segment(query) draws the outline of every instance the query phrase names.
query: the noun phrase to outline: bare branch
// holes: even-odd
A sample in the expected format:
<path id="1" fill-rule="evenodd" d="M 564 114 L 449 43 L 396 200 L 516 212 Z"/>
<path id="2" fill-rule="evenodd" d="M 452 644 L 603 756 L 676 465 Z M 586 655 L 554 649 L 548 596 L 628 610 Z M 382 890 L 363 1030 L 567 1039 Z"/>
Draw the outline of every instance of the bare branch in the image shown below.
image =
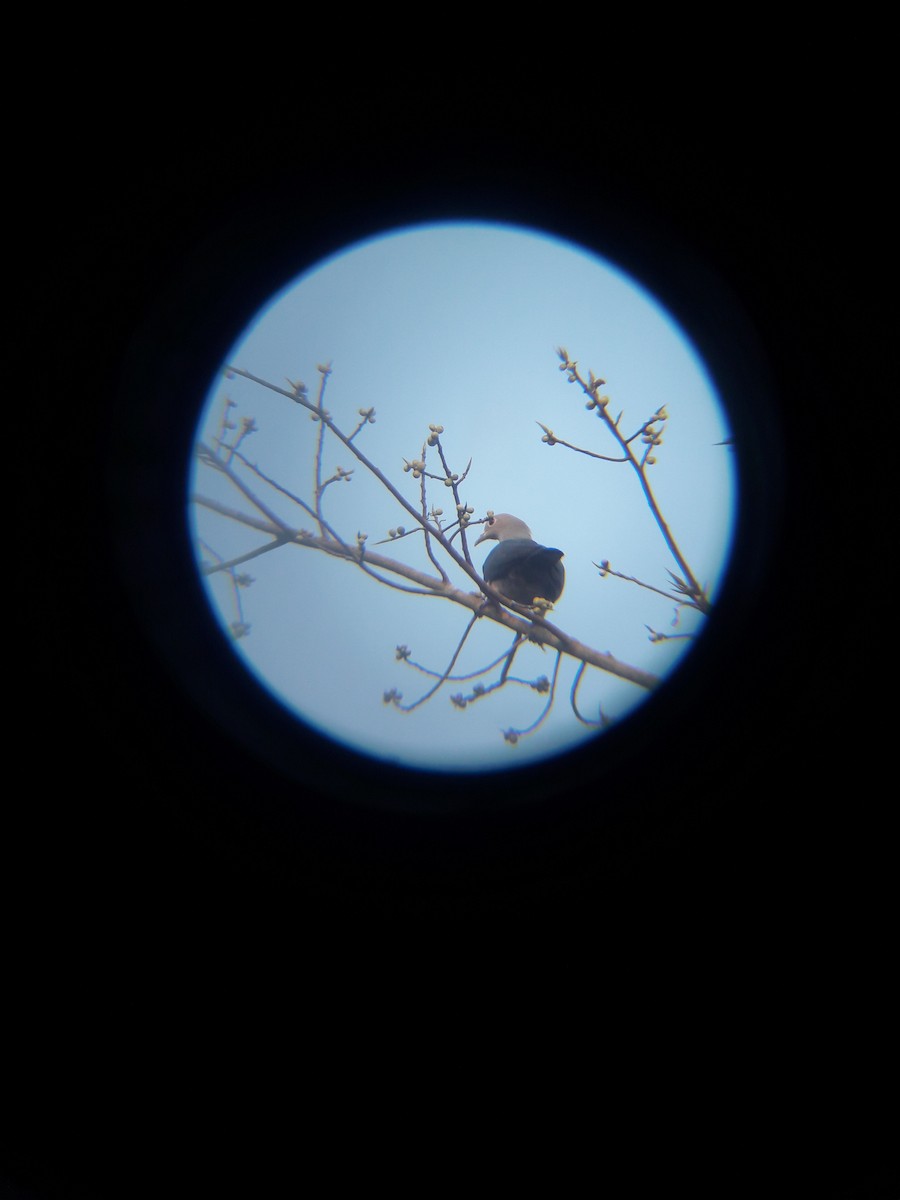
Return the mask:
<path id="1" fill-rule="evenodd" d="M 689 594 L 684 589 L 680 589 L 681 595 L 674 595 L 634 577 L 626 575 L 611 568 L 607 560 L 603 560 L 600 564 L 593 563 L 600 573 L 601 578 L 609 575 L 634 584 L 640 587 L 655 593 L 678 605 L 694 608 L 699 608 L 695 601 L 687 598 Z"/>
<path id="2" fill-rule="evenodd" d="M 449 578 L 444 568 L 438 561 L 433 550 L 429 530 L 428 514 L 426 492 L 425 474 L 424 471 L 421 475 L 420 491 L 422 514 L 422 527 L 424 535 L 425 547 L 429 559 L 438 571 L 443 581 L 448 582 Z M 422 447 L 423 462 L 427 452 L 426 446 Z"/>
<path id="3" fill-rule="evenodd" d="M 481 699 L 503 688 L 508 684 L 515 684 L 529 688 L 542 694 L 550 690 L 550 682 L 544 674 L 536 679 L 526 679 L 508 674 L 519 647 L 524 644 L 525 639 L 516 636 L 508 652 L 496 659 L 493 665 L 505 658 L 504 665 L 498 679 L 490 685 L 476 684 L 468 696 L 464 696 L 460 693 L 450 698 L 458 708 L 464 708 L 469 704 Z M 484 674 L 487 669 L 483 669 L 476 674 Z"/>
<path id="4" fill-rule="evenodd" d="M 579 666 L 575 676 L 570 694 L 570 704 L 576 717 L 581 723 L 591 727 L 602 727 L 609 722 L 603 717 L 601 708 L 599 719 L 595 721 L 585 717 L 578 708 L 577 701 L 577 693 L 587 665 L 583 661 Z"/>
<path id="5" fill-rule="evenodd" d="M 561 659 L 561 652 L 558 652 L 552 681 L 549 687 L 547 700 L 543 709 L 534 722 L 530 725 L 522 729 L 509 729 L 503 732 L 504 739 L 512 744 L 516 743 L 520 737 L 525 736 L 535 731 L 547 717 L 553 704 Z"/>
<path id="6" fill-rule="evenodd" d="M 409 515 L 438 541 L 456 564 L 461 568 L 486 595 L 493 599 L 497 597 L 496 593 L 483 582 L 472 564 L 459 554 L 436 526 L 427 521 L 394 485 L 331 420 L 327 411 L 321 411 L 306 398 L 305 394 L 290 392 L 237 367 L 227 366 L 226 371 L 245 378 L 290 399 L 315 414 L 333 434 L 346 445 L 355 456 L 379 481 Z"/>
<path id="7" fill-rule="evenodd" d="M 650 636 L 649 640 L 654 643 L 671 640 L 684 639 L 692 640 L 697 636 L 693 633 L 666 634 L 655 630 L 650 626 L 645 624 L 645 628 L 649 631 Z"/>
<path id="8" fill-rule="evenodd" d="M 585 381 L 575 362 L 571 360 L 563 347 L 557 351 L 561 361 L 559 370 L 567 372 L 568 383 L 577 383 L 589 398 L 588 409 L 596 411 L 624 453 L 626 459 L 636 472 L 650 510 L 668 547 L 688 582 L 687 591 L 695 605 L 701 612 L 708 613 L 711 607 L 703 589 L 691 570 L 664 518 L 648 481 L 646 467 L 655 461 L 651 452 L 662 440 L 661 433 L 653 427 L 667 418 L 664 405 L 627 440 L 618 429 L 621 413 L 613 422 L 607 410 L 609 397 L 596 395 L 605 381 L 590 373 L 589 380 Z M 639 460 L 630 445 L 638 436 L 646 445 Z M 560 440 L 548 430 L 542 440 L 553 444 Z"/>
<path id="9" fill-rule="evenodd" d="M 236 619 L 230 623 L 230 628 L 236 637 L 243 636 L 249 631 L 250 627 L 245 620 L 244 616 L 241 590 L 254 582 L 253 578 L 244 574 L 238 575 L 234 568 L 241 560 L 234 560 L 230 562 L 224 562 L 219 554 L 201 538 L 197 538 L 201 550 L 216 559 L 218 564 L 217 569 L 227 572 L 232 586 L 232 597 L 235 607 Z"/>
<path id="10" fill-rule="evenodd" d="M 234 486 L 272 523 L 279 526 L 283 533 L 289 531 L 289 527 L 250 490 L 234 472 L 204 445 L 200 443 L 198 447 L 198 452 L 203 462 L 225 475 Z"/>
<path id="11" fill-rule="evenodd" d="M 393 559 L 366 551 L 364 564 L 413 583 L 428 594 L 435 595 L 467 608 L 477 616 L 491 620 L 528 640 L 557 650 L 651 691 L 660 681 L 653 674 L 619 661 L 611 653 L 601 653 L 572 637 L 537 615 L 523 617 L 510 610 L 511 602 L 507 602 L 489 585 L 480 580 L 482 594 L 465 592 L 448 582 Z M 290 538 L 284 538 L 282 527 L 230 508 L 210 498 L 198 494 L 191 497 L 195 502 L 222 515 L 265 533 L 285 544 L 323 551 L 333 557 L 343 559 L 358 566 L 362 563 L 363 551 L 357 546 L 336 542 L 330 537 L 321 537 L 304 530 L 292 530 Z M 485 594 L 493 603 L 485 604 Z M 212 567 L 205 573 L 211 573 L 218 568 Z"/>
<path id="12" fill-rule="evenodd" d="M 321 478 L 322 470 L 322 458 L 324 443 L 325 419 L 328 415 L 324 407 L 324 393 L 330 371 L 330 363 L 328 367 L 319 366 L 320 378 L 320 384 L 317 402 L 311 418 L 320 422 L 317 437 L 315 460 L 315 485 L 314 489 L 316 516 L 321 534 L 325 533 L 321 510 L 321 501 L 323 486 Z"/>
<path id="13" fill-rule="evenodd" d="M 464 559 L 471 564 L 472 560 L 465 535 L 465 522 L 463 518 L 470 510 L 461 501 L 459 493 L 459 483 L 465 479 L 472 464 L 471 457 L 461 477 L 453 473 L 448 465 L 440 439 L 440 432 L 444 432 L 442 426 L 433 426 L 429 440 L 434 439 L 432 444 L 436 445 L 445 473 L 444 480 L 449 482 L 456 506 L 457 513 L 460 514 L 459 531 Z"/>
<path id="14" fill-rule="evenodd" d="M 447 676 L 448 681 L 459 682 L 477 678 L 491 670 L 507 657 L 509 652 L 505 651 L 488 664 L 475 670 L 464 674 Z M 428 676 L 437 677 L 443 673 L 430 669 L 410 658 L 408 646 L 397 646 L 397 659 L 405 662 L 412 668 Z"/>
<path id="15" fill-rule="evenodd" d="M 432 687 L 416 701 L 408 705 L 397 704 L 401 711 L 407 712 L 411 711 L 427 701 L 446 682 L 459 655 L 467 639 L 477 620 L 477 616 L 473 616 L 469 622 L 459 641 L 447 668 L 438 678 Z"/>
<path id="16" fill-rule="evenodd" d="M 303 509 L 307 514 L 316 519 L 316 512 L 308 503 L 262 471 L 257 464 L 251 462 L 241 453 L 237 452 L 236 456 L 245 466 L 256 474 L 259 478 Z M 231 472 L 224 468 L 223 473 L 232 478 Z"/>
<path id="17" fill-rule="evenodd" d="M 541 441 L 551 446 L 558 444 L 579 453 L 604 461 L 619 463 L 624 463 L 628 461 L 627 456 L 617 457 L 606 456 L 573 444 L 556 436 L 552 430 L 541 422 L 535 422 L 545 431 Z"/>

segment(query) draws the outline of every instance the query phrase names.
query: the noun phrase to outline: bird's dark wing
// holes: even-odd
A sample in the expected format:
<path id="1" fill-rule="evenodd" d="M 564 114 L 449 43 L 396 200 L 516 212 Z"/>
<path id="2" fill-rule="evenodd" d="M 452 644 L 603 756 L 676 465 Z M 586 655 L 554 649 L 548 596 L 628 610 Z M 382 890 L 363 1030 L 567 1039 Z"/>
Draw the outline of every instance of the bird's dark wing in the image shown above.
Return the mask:
<path id="1" fill-rule="evenodd" d="M 523 604 L 530 604 L 537 595 L 553 602 L 562 594 L 565 580 L 565 572 L 560 560 L 564 553 L 556 548 L 544 547 L 529 539 L 507 539 L 500 543 L 486 559 L 483 572 L 485 580 L 495 586 L 504 595 Z"/>

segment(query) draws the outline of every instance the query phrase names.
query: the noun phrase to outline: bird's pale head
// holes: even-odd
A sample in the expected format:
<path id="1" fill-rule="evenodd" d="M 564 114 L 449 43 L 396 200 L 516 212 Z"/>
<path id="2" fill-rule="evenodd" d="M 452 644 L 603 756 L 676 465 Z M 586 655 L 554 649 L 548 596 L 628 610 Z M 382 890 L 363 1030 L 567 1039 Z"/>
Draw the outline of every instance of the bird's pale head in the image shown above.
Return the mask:
<path id="1" fill-rule="evenodd" d="M 490 540 L 502 541 L 512 538 L 532 539 L 532 534 L 528 526 L 520 519 L 509 514 L 495 514 L 487 520 L 482 533 L 475 543 L 476 546 L 482 542 Z"/>

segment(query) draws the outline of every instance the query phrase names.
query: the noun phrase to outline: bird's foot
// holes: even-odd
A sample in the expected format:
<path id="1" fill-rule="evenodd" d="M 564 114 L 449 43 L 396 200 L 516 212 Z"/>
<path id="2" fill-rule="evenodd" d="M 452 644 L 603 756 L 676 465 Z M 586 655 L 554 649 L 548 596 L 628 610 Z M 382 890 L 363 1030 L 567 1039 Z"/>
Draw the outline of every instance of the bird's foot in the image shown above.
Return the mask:
<path id="1" fill-rule="evenodd" d="M 548 612 L 552 611 L 554 607 L 552 602 L 543 597 L 537 596 L 533 598 L 531 606 L 540 616 L 544 616 Z"/>

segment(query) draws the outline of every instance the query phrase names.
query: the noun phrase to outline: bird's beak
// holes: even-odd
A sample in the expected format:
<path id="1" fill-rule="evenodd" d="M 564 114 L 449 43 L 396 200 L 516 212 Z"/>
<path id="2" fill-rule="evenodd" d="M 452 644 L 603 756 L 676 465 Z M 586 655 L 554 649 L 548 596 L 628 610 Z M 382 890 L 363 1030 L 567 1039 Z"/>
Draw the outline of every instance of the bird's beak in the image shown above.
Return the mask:
<path id="1" fill-rule="evenodd" d="M 486 539 L 489 526 L 486 526 L 474 544 L 476 546 Z"/>

